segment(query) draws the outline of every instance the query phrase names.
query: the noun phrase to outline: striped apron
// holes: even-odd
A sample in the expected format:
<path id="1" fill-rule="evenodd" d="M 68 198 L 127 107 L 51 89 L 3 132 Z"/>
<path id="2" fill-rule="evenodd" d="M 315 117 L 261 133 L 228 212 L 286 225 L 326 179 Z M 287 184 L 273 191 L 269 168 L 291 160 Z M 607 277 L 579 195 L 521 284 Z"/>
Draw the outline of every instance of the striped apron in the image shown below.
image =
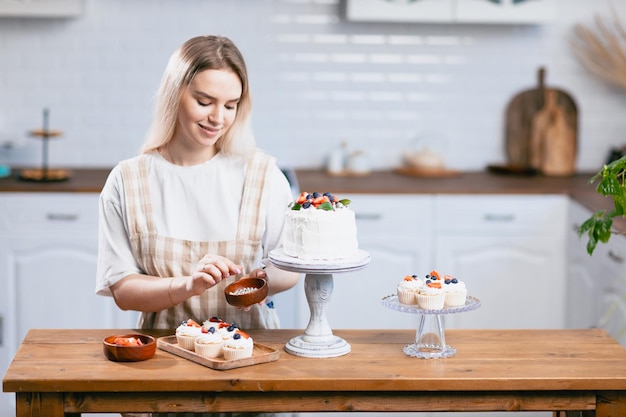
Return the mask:
<path id="1" fill-rule="evenodd" d="M 249 162 L 245 179 L 236 237 L 230 241 L 200 242 L 176 239 L 166 236 L 158 235 L 154 229 L 145 155 L 121 162 L 125 193 L 129 235 L 134 255 L 146 274 L 165 278 L 191 275 L 198 262 L 207 253 L 219 254 L 243 266 L 242 275 L 260 266 L 262 253 L 261 240 L 265 229 L 266 197 L 265 187 L 273 158 L 258 151 Z M 200 323 L 216 315 L 228 323 L 235 323 L 242 329 L 279 328 L 278 317 L 274 309 L 265 305 L 253 305 L 249 312 L 229 305 L 224 298 L 224 288 L 241 276 L 230 276 L 203 293 L 168 309 L 157 312 L 142 312 L 138 325 L 142 329 L 158 328 L 175 329 L 182 321 L 190 318 Z M 242 413 L 153 413 L 151 417 L 178 416 L 271 416 L 275 414 Z M 150 416 L 150 414 L 123 414 L 127 416 Z"/>

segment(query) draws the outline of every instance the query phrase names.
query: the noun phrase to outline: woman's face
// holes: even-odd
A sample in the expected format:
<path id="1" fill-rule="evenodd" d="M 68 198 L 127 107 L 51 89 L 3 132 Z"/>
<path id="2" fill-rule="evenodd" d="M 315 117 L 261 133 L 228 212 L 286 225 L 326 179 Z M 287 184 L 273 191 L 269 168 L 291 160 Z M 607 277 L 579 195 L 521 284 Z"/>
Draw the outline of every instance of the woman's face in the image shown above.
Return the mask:
<path id="1" fill-rule="evenodd" d="M 242 92 L 242 85 L 237 75 L 229 70 L 214 70 L 210 69 L 197 73 L 193 80 L 184 90 L 181 98 L 174 140 L 184 142 L 185 147 L 191 148 L 210 147 L 214 146 L 218 139 L 226 133 L 234 121 Z"/>

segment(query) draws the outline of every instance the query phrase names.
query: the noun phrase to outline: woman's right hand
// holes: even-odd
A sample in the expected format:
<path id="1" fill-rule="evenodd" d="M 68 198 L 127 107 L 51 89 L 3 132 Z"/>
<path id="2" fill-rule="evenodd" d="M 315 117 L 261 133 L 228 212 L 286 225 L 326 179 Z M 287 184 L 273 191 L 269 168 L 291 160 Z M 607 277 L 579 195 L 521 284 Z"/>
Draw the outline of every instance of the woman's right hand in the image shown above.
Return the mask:
<path id="1" fill-rule="evenodd" d="M 217 284 L 223 279 L 227 278 L 232 275 L 240 274 L 243 270 L 242 266 L 236 264 L 226 257 L 211 254 L 207 254 L 199 261 L 191 276 L 191 288 L 189 289 L 194 295 L 198 295 Z"/>

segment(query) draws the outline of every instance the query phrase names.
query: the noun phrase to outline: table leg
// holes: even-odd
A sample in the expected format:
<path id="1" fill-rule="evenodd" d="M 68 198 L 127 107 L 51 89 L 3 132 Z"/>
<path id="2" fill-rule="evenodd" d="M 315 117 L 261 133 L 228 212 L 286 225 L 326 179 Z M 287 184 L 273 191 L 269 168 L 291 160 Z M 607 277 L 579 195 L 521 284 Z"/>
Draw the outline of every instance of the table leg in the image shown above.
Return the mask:
<path id="1" fill-rule="evenodd" d="M 37 417 L 41 416 L 52 417 L 61 417 L 80 416 L 80 414 L 65 414 L 64 410 L 63 393 L 46 393 L 28 392 L 24 393 L 20 392 L 16 394 L 16 417 Z"/>
<path id="2" fill-rule="evenodd" d="M 596 406 L 596 417 L 603 417 L 626 416 L 626 391 L 601 391 L 597 393 Z"/>

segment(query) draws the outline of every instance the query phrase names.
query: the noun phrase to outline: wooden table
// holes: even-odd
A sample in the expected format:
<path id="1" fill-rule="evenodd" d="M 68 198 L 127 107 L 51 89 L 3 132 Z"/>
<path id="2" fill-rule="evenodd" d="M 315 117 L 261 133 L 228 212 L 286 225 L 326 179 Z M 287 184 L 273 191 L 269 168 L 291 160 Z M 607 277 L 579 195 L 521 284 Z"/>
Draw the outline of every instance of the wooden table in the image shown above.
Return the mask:
<path id="1" fill-rule="evenodd" d="M 63 416 L 72 413 L 103 412 L 128 412 L 273 411 L 277 412 L 350 411 L 550 411 L 579 410 L 599 416 L 626 416 L 626 350 L 602 330 L 450 330 L 446 332 L 447 342 L 457 349 L 455 357 L 444 359 L 417 359 L 402 354 L 402 347 L 414 341 L 415 332 L 411 330 L 335 330 L 336 334 L 351 343 L 352 351 L 345 356 L 323 359 L 304 358 L 287 354 L 282 350 L 287 340 L 300 334 L 302 330 L 267 330 L 250 332 L 256 341 L 281 351 L 278 361 L 224 371 L 213 370 L 161 350 L 150 360 L 133 363 L 109 362 L 102 353 L 102 339 L 108 335 L 129 332 L 119 330 L 30 330 L 3 379 L 3 391 L 16 392 L 17 416 Z M 173 332 L 149 331 L 156 336 L 167 336 Z"/>

